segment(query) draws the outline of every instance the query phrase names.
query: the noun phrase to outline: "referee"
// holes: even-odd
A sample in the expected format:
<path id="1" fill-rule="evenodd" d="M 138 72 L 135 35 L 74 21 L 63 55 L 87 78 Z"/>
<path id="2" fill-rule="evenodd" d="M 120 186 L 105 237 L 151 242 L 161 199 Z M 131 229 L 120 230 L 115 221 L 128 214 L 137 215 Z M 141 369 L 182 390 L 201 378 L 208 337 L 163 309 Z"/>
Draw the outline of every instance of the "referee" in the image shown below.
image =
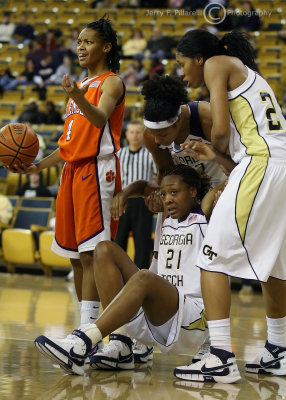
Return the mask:
<path id="1" fill-rule="evenodd" d="M 150 262 L 150 254 L 152 250 L 152 241 L 151 237 L 152 231 L 153 214 L 148 209 L 145 204 L 144 199 L 139 198 L 128 199 L 128 206 L 126 212 L 120 217 L 117 235 L 115 241 L 119 245 L 126 251 L 129 234 L 132 230 L 135 247 L 135 263 L 139 269 L 145 268 L 149 268 Z M 126 138 L 129 146 L 121 148 L 118 154 L 120 160 L 121 170 L 122 188 L 124 188 L 129 184 L 137 180 L 142 180 L 152 181 L 156 172 L 156 167 L 151 154 L 143 145 L 143 136 L 144 126 L 142 122 L 138 120 L 132 120 L 127 124 L 126 131 Z"/>

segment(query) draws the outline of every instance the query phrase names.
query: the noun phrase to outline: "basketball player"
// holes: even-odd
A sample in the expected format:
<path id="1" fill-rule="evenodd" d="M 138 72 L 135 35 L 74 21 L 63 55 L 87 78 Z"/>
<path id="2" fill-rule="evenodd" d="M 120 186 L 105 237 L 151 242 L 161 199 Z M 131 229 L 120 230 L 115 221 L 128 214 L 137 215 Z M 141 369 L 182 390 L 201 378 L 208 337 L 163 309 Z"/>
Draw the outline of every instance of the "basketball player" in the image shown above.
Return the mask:
<path id="1" fill-rule="evenodd" d="M 203 197 L 209 188 L 208 180 L 202 179 L 192 167 L 179 165 L 168 171 L 162 180 L 160 191 L 168 218 L 164 221 L 159 248 L 158 263 L 154 260 L 151 267 L 155 274 L 149 270 L 139 270 L 126 254 L 117 244 L 107 241 L 100 243 L 96 249 L 95 275 L 99 294 L 104 311 L 94 324 L 89 325 L 81 330 L 75 330 L 68 340 L 56 340 L 41 336 L 34 341 L 39 351 L 58 363 L 67 371 L 82 375 L 84 362 L 93 346 L 104 337 L 120 327 L 125 325 L 129 335 L 145 343 L 158 346 L 162 352 L 174 351 L 178 352 L 202 342 L 205 330 L 203 304 L 201 297 L 200 280 L 200 270 L 194 266 L 205 233 L 208 217 L 212 209 L 216 188 Z M 90 357 L 91 368 L 108 369 L 134 369 L 134 363 L 131 339 L 125 335 L 120 335 L 120 344 L 113 359 L 109 356 L 105 359 L 97 353 Z M 137 193 L 147 195 L 156 188 L 145 181 L 136 181 L 124 189 L 128 197 Z M 200 206 L 198 201 L 203 198 Z"/>
<path id="2" fill-rule="evenodd" d="M 212 118 L 209 103 L 201 101 L 189 101 L 187 91 L 181 79 L 176 77 L 165 76 L 158 79 L 148 81 L 143 85 L 142 92 L 145 102 L 143 112 L 145 129 L 144 136 L 145 145 L 151 153 L 159 171 L 159 182 L 160 180 L 160 175 L 168 168 L 174 165 L 181 164 L 189 165 L 196 169 L 199 173 L 204 173 L 208 175 L 213 187 L 218 185 L 223 182 L 227 178 L 217 163 L 221 162 L 229 164 L 229 170 L 233 168 L 234 164 L 228 157 L 220 155 L 221 159 L 217 159 L 215 161 L 198 161 L 189 154 L 185 154 L 180 145 L 191 140 L 201 141 L 210 144 L 212 124 Z"/>
<path id="3" fill-rule="evenodd" d="M 230 290 L 227 275 L 248 279 L 260 280 L 266 308 L 268 335 L 264 350 L 252 363 L 246 364 L 246 372 L 258 374 L 286 375 L 286 219 L 280 217 L 286 215 L 286 123 L 272 89 L 257 72 L 254 60 L 254 52 L 248 40 L 242 33 L 232 32 L 223 36 L 220 40 L 209 32 L 201 30 L 193 30 L 184 35 L 177 47 L 177 60 L 181 68 L 182 77 L 193 87 L 198 87 L 205 83 L 210 93 L 210 100 L 213 123 L 211 134 L 212 144 L 217 151 L 224 153 L 230 151 L 233 161 L 238 164 L 231 173 L 227 185 L 214 210 L 196 264 L 201 268 L 202 290 L 207 315 L 211 344 L 210 354 L 198 362 L 188 366 L 183 366 L 175 368 L 175 376 L 188 380 L 212 381 L 226 383 L 231 383 L 240 379 L 231 345 L 230 330 Z"/>
<path id="4" fill-rule="evenodd" d="M 93 271 L 93 252 L 98 242 L 115 237 L 117 223 L 111 220 L 109 208 L 112 197 L 121 189 L 119 161 L 115 154 L 119 149 L 121 129 L 123 124 L 125 90 L 122 81 L 116 74 L 119 69 L 119 56 L 116 35 L 108 19 L 102 18 L 97 21 L 90 23 L 80 32 L 77 43 L 77 51 L 80 66 L 87 69 L 88 77 L 79 83 L 71 82 L 67 74 L 61 83 L 69 99 L 66 109 L 64 132 L 58 142 L 59 148 L 49 156 L 43 159 L 38 163 L 29 167 L 21 166 L 15 172 L 38 172 L 61 161 L 65 161 L 59 190 L 57 198 L 55 236 L 52 246 L 53 251 L 61 256 L 70 258 L 74 271 L 75 286 L 81 309 L 80 328 L 95 320 L 98 316 L 99 302 Z"/>

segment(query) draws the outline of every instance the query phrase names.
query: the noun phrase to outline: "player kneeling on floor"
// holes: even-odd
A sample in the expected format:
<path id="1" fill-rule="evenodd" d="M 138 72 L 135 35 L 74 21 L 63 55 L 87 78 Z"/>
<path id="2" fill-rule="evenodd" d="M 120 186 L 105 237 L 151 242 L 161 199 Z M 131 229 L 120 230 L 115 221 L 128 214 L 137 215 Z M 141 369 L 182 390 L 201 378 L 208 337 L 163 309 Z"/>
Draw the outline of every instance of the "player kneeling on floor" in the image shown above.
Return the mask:
<path id="1" fill-rule="evenodd" d="M 194 351 L 197 346 L 202 343 L 206 335 L 206 322 L 200 284 L 200 270 L 194 265 L 207 227 L 207 220 L 212 210 L 216 193 L 221 187 L 208 191 L 208 182 L 189 166 L 179 165 L 166 172 L 160 187 L 160 192 L 167 217 L 164 220 L 158 254 L 158 260 L 153 259 L 150 270 L 139 270 L 122 249 L 113 242 L 107 241 L 99 243 L 96 250 L 95 271 L 98 292 L 104 311 L 96 321 L 82 330 L 76 330 L 64 340 L 52 339 L 40 335 L 34 342 L 39 351 L 58 363 L 66 371 L 77 374 L 83 374 L 85 363 L 96 369 L 134 369 L 133 344 L 129 336 L 150 346 L 156 345 L 163 353 L 172 352 L 178 353 Z M 147 196 L 159 188 L 144 181 L 137 181 L 127 187 L 115 197 L 111 210 L 113 217 L 118 218 L 125 209 L 128 197 L 135 194 Z M 110 342 L 105 348 L 89 356 L 92 347 L 110 333 Z M 121 333 L 116 333 L 119 327 Z"/>

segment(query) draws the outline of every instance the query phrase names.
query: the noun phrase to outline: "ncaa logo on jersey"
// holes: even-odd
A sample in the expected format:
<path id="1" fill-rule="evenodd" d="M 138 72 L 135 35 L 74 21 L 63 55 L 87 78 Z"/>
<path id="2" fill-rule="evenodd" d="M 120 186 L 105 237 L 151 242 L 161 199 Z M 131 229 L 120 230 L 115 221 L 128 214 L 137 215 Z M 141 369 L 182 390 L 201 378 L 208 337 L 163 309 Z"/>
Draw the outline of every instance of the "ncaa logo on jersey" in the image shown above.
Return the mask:
<path id="1" fill-rule="evenodd" d="M 212 262 L 213 258 L 213 257 L 217 257 L 217 253 L 213 251 L 212 252 L 212 247 L 208 245 L 205 245 L 203 249 L 203 254 L 207 256 Z"/>
<path id="2" fill-rule="evenodd" d="M 108 182 L 112 182 L 115 178 L 115 173 L 111 170 L 107 172 L 106 173 L 106 181 Z"/>

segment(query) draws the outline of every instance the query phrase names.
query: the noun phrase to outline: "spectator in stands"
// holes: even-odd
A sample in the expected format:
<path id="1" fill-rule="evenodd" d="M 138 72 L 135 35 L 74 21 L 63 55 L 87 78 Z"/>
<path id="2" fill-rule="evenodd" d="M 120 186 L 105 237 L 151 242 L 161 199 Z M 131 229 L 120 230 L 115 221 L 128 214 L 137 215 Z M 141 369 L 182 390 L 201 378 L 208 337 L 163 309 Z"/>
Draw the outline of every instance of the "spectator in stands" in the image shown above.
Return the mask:
<path id="1" fill-rule="evenodd" d="M 41 77 L 43 79 L 44 83 L 47 83 L 50 77 L 54 74 L 55 70 L 54 71 L 54 66 L 51 53 L 46 52 L 44 55 L 43 59 L 40 62 L 39 66 L 38 73 Z"/>
<path id="2" fill-rule="evenodd" d="M 16 195 L 20 196 L 29 197 L 49 197 L 52 195 L 51 194 L 47 187 L 41 183 L 41 179 L 40 173 L 32 173 L 28 175 L 28 182 L 17 189 Z"/>
<path id="3" fill-rule="evenodd" d="M 10 12 L 5 11 L 3 14 L 2 24 L 1 22 L 0 25 L 0 43 L 11 43 L 12 38 L 15 28 L 15 24 L 10 21 L 11 16 L 10 13 Z"/>
<path id="4" fill-rule="evenodd" d="M 58 39 L 57 42 L 57 48 L 53 51 L 52 56 L 52 62 L 54 66 L 55 70 L 62 64 L 64 59 L 65 55 L 69 55 L 65 46 L 65 41 L 62 39 Z"/>
<path id="5" fill-rule="evenodd" d="M 35 70 L 38 72 L 39 67 L 40 63 L 43 58 L 45 54 L 45 50 L 42 49 L 40 44 L 38 40 L 32 40 L 31 44 L 30 42 L 29 45 L 29 50 L 27 54 L 26 55 L 26 60 L 31 60 L 34 62 L 35 66 Z"/>
<path id="6" fill-rule="evenodd" d="M 20 17 L 20 22 L 16 27 L 13 34 L 12 42 L 13 44 L 22 43 L 25 45 L 30 43 L 34 38 L 34 27 L 30 24 L 28 22 L 27 16 L 25 12 L 23 12 Z"/>
<path id="7" fill-rule="evenodd" d="M 48 29 L 48 30 L 43 38 L 40 43 L 41 48 L 44 49 L 45 52 L 49 53 L 53 53 L 53 52 L 57 47 L 57 42 L 55 34 L 53 29 Z"/>
<path id="8" fill-rule="evenodd" d="M 124 214 L 120 217 L 118 229 L 115 241 L 126 251 L 127 247 L 127 243 L 130 231 L 132 231 L 135 244 L 135 263 L 139 269 L 145 268 L 149 268 L 150 262 L 150 257 L 152 249 L 152 242 L 151 238 L 152 230 L 153 215 L 146 206 L 142 198 L 127 199 L 128 206 Z M 144 127 L 141 121 L 137 120 L 132 120 L 127 124 L 126 135 L 128 146 L 121 148 L 118 154 L 121 167 L 122 187 L 123 189 L 132 182 L 142 179 L 150 182 L 153 180 L 156 172 L 156 167 L 151 154 L 143 145 L 143 137 Z"/>
<path id="9" fill-rule="evenodd" d="M 0 95 L 3 96 L 1 95 L 5 92 L 3 91 L 9 90 L 10 85 L 14 86 L 13 85 L 14 81 L 15 83 L 15 78 L 12 74 L 9 68 L 6 69 L 1 71 L 0 72 Z"/>
<path id="10" fill-rule="evenodd" d="M 69 75 L 71 81 L 73 80 L 77 80 L 77 77 L 75 73 L 74 68 L 73 61 L 69 56 L 65 55 L 63 59 L 63 61 L 61 65 L 59 65 L 54 74 L 52 74 L 48 80 L 45 83 L 57 85 L 61 85 L 64 75 L 67 74 Z"/>
<path id="11" fill-rule="evenodd" d="M 44 117 L 45 119 L 45 124 L 63 124 L 63 122 L 62 118 L 60 114 L 56 109 L 55 105 L 52 101 L 48 100 L 45 105 Z"/>
<path id="12" fill-rule="evenodd" d="M 127 68 L 123 73 L 121 76 L 126 86 L 131 86 L 138 85 L 142 82 L 148 79 L 148 75 L 141 60 L 142 59 L 134 59 L 127 67 Z"/>
<path id="13" fill-rule="evenodd" d="M 65 44 L 65 47 L 67 51 L 67 54 L 71 57 L 77 59 L 77 40 L 80 32 L 78 28 L 76 27 L 72 29 L 71 34 L 71 35 L 67 40 Z"/>
<path id="14" fill-rule="evenodd" d="M 22 112 L 19 117 L 17 121 L 21 123 L 28 122 L 35 124 L 38 124 L 45 123 L 45 115 L 41 112 L 38 110 L 38 106 L 35 100 L 31 99 L 27 107 L 27 109 Z"/>
<path id="15" fill-rule="evenodd" d="M 8 198 L 4 195 L 0 194 L 0 223 L 3 224 L 9 224 L 13 214 L 13 208 L 12 204 Z"/>
<path id="16" fill-rule="evenodd" d="M 146 48 L 147 44 L 147 42 L 143 35 L 141 29 L 137 28 L 135 29 L 134 29 L 132 34 L 128 40 L 123 44 L 122 49 L 122 53 L 125 59 L 126 58 L 130 58 L 134 57 L 139 58 L 140 56 L 144 59 L 144 52 Z"/>
<path id="17" fill-rule="evenodd" d="M 163 33 L 160 27 L 156 26 L 153 29 L 153 33 L 147 43 L 147 50 L 145 53 L 146 56 L 152 59 L 157 58 L 161 59 L 168 58 L 175 58 L 175 56 L 173 52 L 172 54 L 172 49 L 177 45 L 176 40 L 172 37 L 163 34 Z"/>
<path id="18" fill-rule="evenodd" d="M 26 59 L 26 65 L 25 70 L 21 72 L 19 76 L 18 76 L 5 86 L 5 90 L 14 90 L 19 85 L 34 85 L 37 87 L 43 87 L 43 81 L 41 77 L 36 73 L 34 61 L 32 59 L 28 59 L 27 61 Z"/>
<path id="19" fill-rule="evenodd" d="M 256 31 L 260 29 L 261 23 L 259 14 L 256 12 L 250 0 L 244 0 L 242 3 L 243 10 L 242 15 L 240 15 L 238 19 L 238 23 L 237 27 L 240 29 L 243 29 L 247 31 Z"/>

